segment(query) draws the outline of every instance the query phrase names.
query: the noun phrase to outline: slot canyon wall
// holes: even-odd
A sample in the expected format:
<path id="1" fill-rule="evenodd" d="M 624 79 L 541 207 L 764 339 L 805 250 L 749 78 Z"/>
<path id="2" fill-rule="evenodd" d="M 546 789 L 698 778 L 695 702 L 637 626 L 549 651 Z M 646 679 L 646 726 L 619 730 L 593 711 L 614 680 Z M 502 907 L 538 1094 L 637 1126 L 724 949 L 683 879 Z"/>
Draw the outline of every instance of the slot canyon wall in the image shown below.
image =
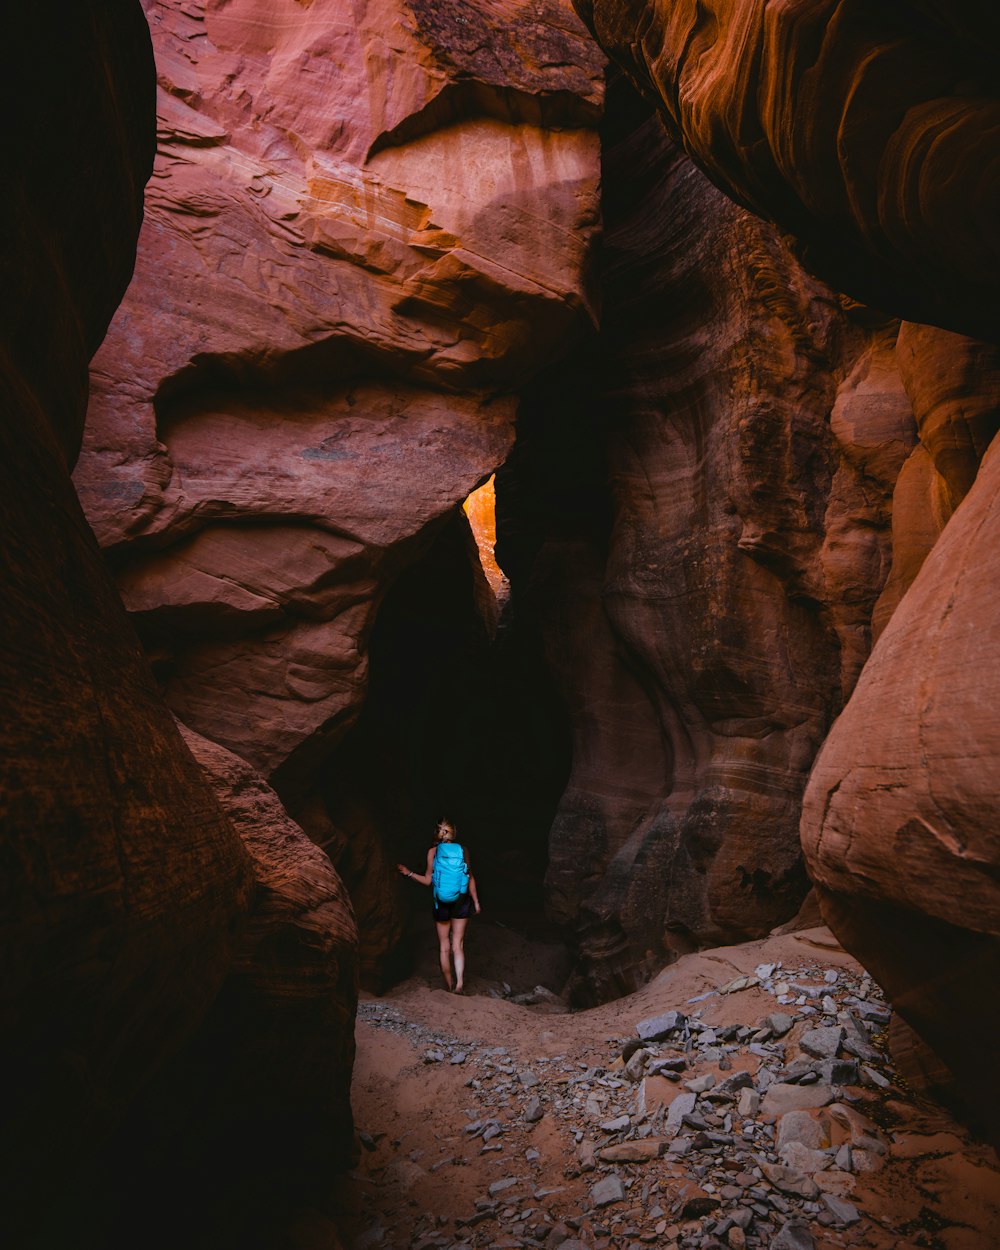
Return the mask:
<path id="1" fill-rule="evenodd" d="M 445 805 L 481 837 L 476 863 L 549 910 L 575 949 L 570 994 L 580 1004 L 626 992 L 685 949 L 759 935 L 793 918 L 813 879 L 826 916 L 946 1062 L 960 1066 L 945 1023 L 967 995 L 987 1038 L 997 1009 L 972 988 L 995 971 L 997 933 L 991 517 L 998 387 L 992 259 L 969 264 L 969 214 L 989 203 L 983 65 L 956 19 L 933 67 L 922 35 L 881 42 L 892 16 L 843 4 L 698 6 L 580 5 L 623 73 L 609 70 L 567 1 L 147 2 L 156 65 L 157 143 L 133 281 L 91 366 L 90 401 L 74 482 L 113 579 L 103 568 L 65 476 L 81 438 L 85 369 L 128 278 L 151 136 L 108 147 L 88 209 L 43 231 L 8 313 L 10 427 L 32 450 L 11 450 L 10 552 L 11 707 L 12 787 L 28 797 L 5 818 L 29 894 L 45 876 L 67 917 L 62 937 L 31 914 L 6 933 L 27 996 L 11 1013 L 14 1062 L 27 1062 L 40 1036 L 81 1038 L 28 1065 L 25 1123 L 46 1083 L 69 1123 L 81 1090 L 134 1142 L 153 1116 L 182 1132 L 184 1097 L 203 1104 L 206 1130 L 182 1162 L 195 1189 L 210 1156 L 253 1165 L 253 1147 L 214 1134 L 269 1105 L 287 1118 L 271 1147 L 346 1146 L 355 975 L 375 986 L 405 970 L 406 895 L 392 865 L 423 855 L 423 831 Z M 512 591 L 499 626 L 461 503 L 497 470 L 498 554 Z M 951 176 L 923 186 L 916 130 L 892 130 L 903 88 Z M 148 46 L 101 38 L 131 65 L 134 101 L 150 95 Z M 81 112 L 73 154 L 118 125 Z M 38 206 L 18 198 L 7 237 L 28 239 Z M 884 69 L 846 90 L 871 47 L 892 49 Z M 76 1149 L 73 1133 L 33 1158 L 40 1173 Z M 68 779 L 53 811 L 52 726 Z M 279 1057 L 303 1047 L 310 1055 L 287 1086 Z M 845 98 L 882 121 L 868 129 L 836 110 Z M 759 94 L 764 55 L 791 69 Z M 153 682 L 116 601 L 115 584 L 152 666 Z M 943 11 L 929 0 L 912 8 L 937 33 Z M 66 964 L 70 931 L 93 939 Z M 769 100 L 774 118 L 750 116 L 749 98 Z M 115 1033 L 119 997 L 138 1013 Z M 74 868 L 92 836 L 107 850 Z M 174 892 L 141 893 L 158 872 Z M 30 333 L 51 320 L 70 336 Z"/>
<path id="2" fill-rule="evenodd" d="M 995 996 L 980 991 L 996 977 L 1000 954 L 996 814 L 1000 793 L 996 706 L 996 450 L 990 443 L 1000 416 L 997 363 L 997 133 L 1000 112 L 991 65 L 996 46 L 996 15 L 981 5 L 768 4 L 764 1 L 667 5 L 602 0 L 577 6 L 605 48 L 659 110 L 677 141 L 725 192 L 795 235 L 806 266 L 855 297 L 940 328 L 904 325 L 896 356 L 922 441 L 896 482 L 892 577 L 875 616 L 881 636 L 854 694 L 823 745 L 805 797 L 801 839 L 824 913 L 844 942 L 878 976 L 899 1010 L 951 1069 L 960 1091 L 988 1124 L 1000 1106 L 998 1075 L 970 1062 L 969 1037 L 993 1038 L 1000 1020 Z M 951 1025 L 960 1011 L 967 1026 L 960 1037 Z"/>
<path id="3" fill-rule="evenodd" d="M 261 784 L 249 805 L 246 777 L 207 761 L 218 787 L 196 761 L 163 701 L 69 479 L 81 442 L 88 391 L 87 368 L 130 279 L 155 140 L 155 73 L 147 24 L 137 3 L 76 4 L 55 23 L 41 10 L 23 9 L 5 18 L 2 77 L 6 115 L 2 336 L 0 340 L 3 533 L 0 680 L 0 843 L 3 855 L 1 1058 L 9 1078 L 0 1161 L 0 1225 L 7 1245 L 134 1245 L 136 1224 L 119 1227 L 133 1201 L 143 1210 L 144 1242 L 157 1242 L 146 1212 L 154 1205 L 168 1242 L 178 1220 L 190 1245 L 211 1232 L 190 1219 L 208 1168 L 213 1198 L 223 1201 L 235 1169 L 252 1188 L 259 1169 L 300 1166 L 296 1135 L 308 1126 L 325 1141 L 320 1166 L 344 1161 L 353 1147 L 348 1092 L 352 1062 L 357 940 L 349 901 L 331 868 L 295 825 L 251 818 L 269 804 Z M 325 1025 L 323 1053 L 300 1051 L 304 1033 Z M 254 1103 L 233 1137 L 232 1108 Z M 266 1069 L 274 1063 L 288 1074 L 280 1089 Z M 196 1158 L 198 1141 L 214 1146 L 209 1158 Z"/>

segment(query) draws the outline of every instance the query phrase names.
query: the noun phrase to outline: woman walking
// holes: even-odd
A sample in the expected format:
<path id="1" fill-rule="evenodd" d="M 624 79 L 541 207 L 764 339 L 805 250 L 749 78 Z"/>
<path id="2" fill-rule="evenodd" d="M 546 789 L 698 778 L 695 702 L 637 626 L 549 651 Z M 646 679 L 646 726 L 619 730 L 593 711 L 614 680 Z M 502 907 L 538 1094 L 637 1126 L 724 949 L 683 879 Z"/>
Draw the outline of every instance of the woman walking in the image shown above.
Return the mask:
<path id="1" fill-rule="evenodd" d="M 428 851 L 425 873 L 416 874 L 402 864 L 397 865 L 398 870 L 410 879 L 433 887 L 433 911 L 438 937 L 440 966 L 446 988 L 458 994 L 463 993 L 465 968 L 464 937 L 469 915 L 480 913 L 476 883 L 472 873 L 467 851 L 456 839 L 455 827 L 450 821 L 442 820 L 437 827 L 436 842 Z"/>

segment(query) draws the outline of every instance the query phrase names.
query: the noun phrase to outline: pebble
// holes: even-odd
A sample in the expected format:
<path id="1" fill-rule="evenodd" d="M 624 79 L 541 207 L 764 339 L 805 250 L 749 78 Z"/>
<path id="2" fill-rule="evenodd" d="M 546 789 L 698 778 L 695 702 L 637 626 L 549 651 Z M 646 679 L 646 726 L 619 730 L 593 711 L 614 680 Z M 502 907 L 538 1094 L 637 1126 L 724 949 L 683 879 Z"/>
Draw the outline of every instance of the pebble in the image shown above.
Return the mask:
<path id="1" fill-rule="evenodd" d="M 683 1028 L 687 1021 L 687 1017 L 683 1013 L 673 1010 L 642 1021 L 636 1027 L 636 1031 L 640 1039 L 655 1041 L 665 1040 L 671 1034 Z"/>
<path id="2" fill-rule="evenodd" d="M 591 1199 L 595 1207 L 602 1208 L 616 1202 L 624 1200 L 625 1192 L 621 1177 L 616 1174 L 612 1174 L 603 1178 L 593 1186 L 590 1193 Z"/>
<path id="3" fill-rule="evenodd" d="M 788 1221 L 770 1243 L 770 1250 L 815 1250 L 815 1242 L 807 1225 L 799 1221 Z"/>

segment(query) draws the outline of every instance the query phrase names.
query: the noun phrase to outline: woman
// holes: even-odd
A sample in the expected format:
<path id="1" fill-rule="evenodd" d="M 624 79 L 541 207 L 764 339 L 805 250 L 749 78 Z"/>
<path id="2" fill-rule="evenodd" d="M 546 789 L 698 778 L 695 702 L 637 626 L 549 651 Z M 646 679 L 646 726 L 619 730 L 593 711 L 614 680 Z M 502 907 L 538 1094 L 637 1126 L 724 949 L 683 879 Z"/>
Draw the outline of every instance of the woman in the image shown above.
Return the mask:
<path id="1" fill-rule="evenodd" d="M 465 965 L 464 952 L 464 936 L 468 918 L 473 911 L 478 916 L 480 909 L 475 879 L 472 875 L 467 852 L 455 841 L 456 833 L 454 825 L 450 821 L 442 820 L 437 827 L 436 844 L 428 850 L 425 874 L 421 875 L 410 871 L 404 864 L 398 864 L 397 868 L 403 875 L 424 885 L 436 884 L 433 899 L 433 912 L 438 935 L 440 967 L 447 991 L 463 994 Z M 454 847 L 462 856 L 442 854 L 439 869 L 444 869 L 445 860 L 454 860 L 464 866 L 461 876 L 461 892 L 450 901 L 443 901 L 438 896 L 439 889 L 448 896 L 452 893 L 442 881 L 443 872 L 439 870 L 437 883 L 434 871 L 438 848 L 445 844 Z M 452 974 L 452 959 L 454 963 L 454 982 Z"/>

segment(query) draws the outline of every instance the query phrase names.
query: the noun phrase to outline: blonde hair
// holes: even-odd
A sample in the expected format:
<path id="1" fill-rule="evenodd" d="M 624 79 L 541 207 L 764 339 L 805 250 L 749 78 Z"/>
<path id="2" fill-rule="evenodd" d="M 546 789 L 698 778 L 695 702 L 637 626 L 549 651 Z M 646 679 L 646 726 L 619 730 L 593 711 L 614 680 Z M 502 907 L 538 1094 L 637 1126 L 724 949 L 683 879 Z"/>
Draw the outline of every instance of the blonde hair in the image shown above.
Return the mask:
<path id="1" fill-rule="evenodd" d="M 443 819 L 438 822 L 437 831 L 437 841 L 443 841 L 450 842 L 454 840 L 456 833 L 455 825 L 449 820 Z"/>

